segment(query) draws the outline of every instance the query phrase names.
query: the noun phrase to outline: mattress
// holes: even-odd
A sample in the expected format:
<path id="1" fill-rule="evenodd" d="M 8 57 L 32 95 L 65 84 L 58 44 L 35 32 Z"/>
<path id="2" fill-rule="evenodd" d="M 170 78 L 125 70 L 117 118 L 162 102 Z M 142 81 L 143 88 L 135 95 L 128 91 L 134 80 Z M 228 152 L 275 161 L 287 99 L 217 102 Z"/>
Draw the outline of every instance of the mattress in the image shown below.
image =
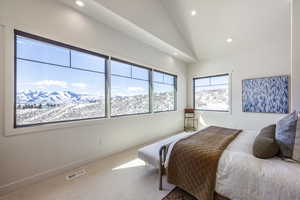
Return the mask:
<path id="1" fill-rule="evenodd" d="M 284 161 L 279 158 L 265 159 L 258 159 L 252 155 L 252 148 L 255 138 L 258 133 L 253 131 L 244 131 L 231 143 L 223 153 L 220 159 L 217 173 L 216 188 L 217 193 L 234 200 L 296 200 L 300 199 L 300 164 L 291 162 Z"/>

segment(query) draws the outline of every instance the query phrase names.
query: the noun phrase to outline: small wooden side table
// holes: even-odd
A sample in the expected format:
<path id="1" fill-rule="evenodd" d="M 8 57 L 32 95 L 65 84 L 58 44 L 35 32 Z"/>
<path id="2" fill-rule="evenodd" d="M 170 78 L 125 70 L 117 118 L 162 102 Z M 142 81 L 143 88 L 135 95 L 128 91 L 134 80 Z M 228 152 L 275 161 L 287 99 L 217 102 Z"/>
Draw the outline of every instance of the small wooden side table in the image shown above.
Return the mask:
<path id="1" fill-rule="evenodd" d="M 198 129 L 198 118 L 196 116 L 195 109 L 190 108 L 186 108 L 184 111 L 184 130 L 187 131 L 194 131 Z M 190 121 L 192 121 L 192 127 L 190 127 L 188 126 Z"/>

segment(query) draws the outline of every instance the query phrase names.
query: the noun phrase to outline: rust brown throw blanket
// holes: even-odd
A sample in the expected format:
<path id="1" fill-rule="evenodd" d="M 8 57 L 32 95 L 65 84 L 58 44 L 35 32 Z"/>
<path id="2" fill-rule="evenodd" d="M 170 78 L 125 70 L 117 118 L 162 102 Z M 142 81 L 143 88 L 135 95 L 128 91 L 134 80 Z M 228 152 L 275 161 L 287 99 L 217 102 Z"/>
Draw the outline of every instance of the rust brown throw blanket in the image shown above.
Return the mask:
<path id="1" fill-rule="evenodd" d="M 239 130 L 212 126 L 177 142 L 174 146 L 170 156 L 167 171 L 168 182 L 177 186 L 183 189 L 191 194 L 199 200 L 213 200 L 214 198 L 215 185 L 218 162 L 223 152 L 231 142 L 242 130 Z"/>

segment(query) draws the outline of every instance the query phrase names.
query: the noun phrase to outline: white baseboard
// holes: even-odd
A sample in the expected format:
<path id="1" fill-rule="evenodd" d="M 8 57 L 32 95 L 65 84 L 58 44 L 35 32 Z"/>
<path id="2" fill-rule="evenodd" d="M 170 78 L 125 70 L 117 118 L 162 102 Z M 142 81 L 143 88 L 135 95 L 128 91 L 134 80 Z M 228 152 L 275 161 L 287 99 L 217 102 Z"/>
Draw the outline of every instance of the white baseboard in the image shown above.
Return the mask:
<path id="1" fill-rule="evenodd" d="M 106 156 L 97 156 L 74 162 L 58 168 L 52 169 L 49 170 L 32 176 L 26 177 L 22 179 L 15 181 L 12 182 L 8 184 L 0 186 L 0 196 L 4 195 L 17 189 L 24 186 L 35 183 L 48 178 L 51 177 L 58 175 L 82 166 L 99 159 L 104 157 Z"/>
<path id="2" fill-rule="evenodd" d="M 123 152 L 126 150 L 131 150 L 129 149 L 140 147 L 144 145 L 152 143 L 160 139 L 166 138 L 172 135 L 174 135 L 174 132 L 173 134 L 162 136 L 158 138 L 154 139 L 151 140 L 146 143 L 142 144 L 139 144 L 132 147 L 128 147 L 114 152 L 109 153 L 105 155 L 99 155 L 90 157 L 90 158 L 74 162 L 57 168 L 51 169 L 41 173 L 36 174 L 32 176 L 26 177 L 22 179 L 15 181 L 12 182 L 8 184 L 0 186 L 0 197 L 8 193 L 25 186 L 44 180 L 50 177 L 56 176 L 80 167 L 87 164 L 95 161 L 99 159 L 103 159 L 109 156 Z M 177 133 L 182 131 L 182 130 L 175 132 Z"/>

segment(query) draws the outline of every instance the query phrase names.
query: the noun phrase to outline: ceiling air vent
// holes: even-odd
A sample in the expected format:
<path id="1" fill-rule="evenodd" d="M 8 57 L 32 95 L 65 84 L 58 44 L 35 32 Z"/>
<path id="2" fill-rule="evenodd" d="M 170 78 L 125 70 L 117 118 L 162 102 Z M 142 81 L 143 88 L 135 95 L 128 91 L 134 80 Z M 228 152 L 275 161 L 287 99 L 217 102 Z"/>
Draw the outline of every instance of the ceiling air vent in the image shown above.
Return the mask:
<path id="1" fill-rule="evenodd" d="M 70 181 L 71 180 L 78 178 L 81 176 L 88 174 L 86 173 L 88 172 L 84 169 L 79 169 L 81 170 L 75 171 L 72 173 L 66 176 L 66 180 Z"/>

